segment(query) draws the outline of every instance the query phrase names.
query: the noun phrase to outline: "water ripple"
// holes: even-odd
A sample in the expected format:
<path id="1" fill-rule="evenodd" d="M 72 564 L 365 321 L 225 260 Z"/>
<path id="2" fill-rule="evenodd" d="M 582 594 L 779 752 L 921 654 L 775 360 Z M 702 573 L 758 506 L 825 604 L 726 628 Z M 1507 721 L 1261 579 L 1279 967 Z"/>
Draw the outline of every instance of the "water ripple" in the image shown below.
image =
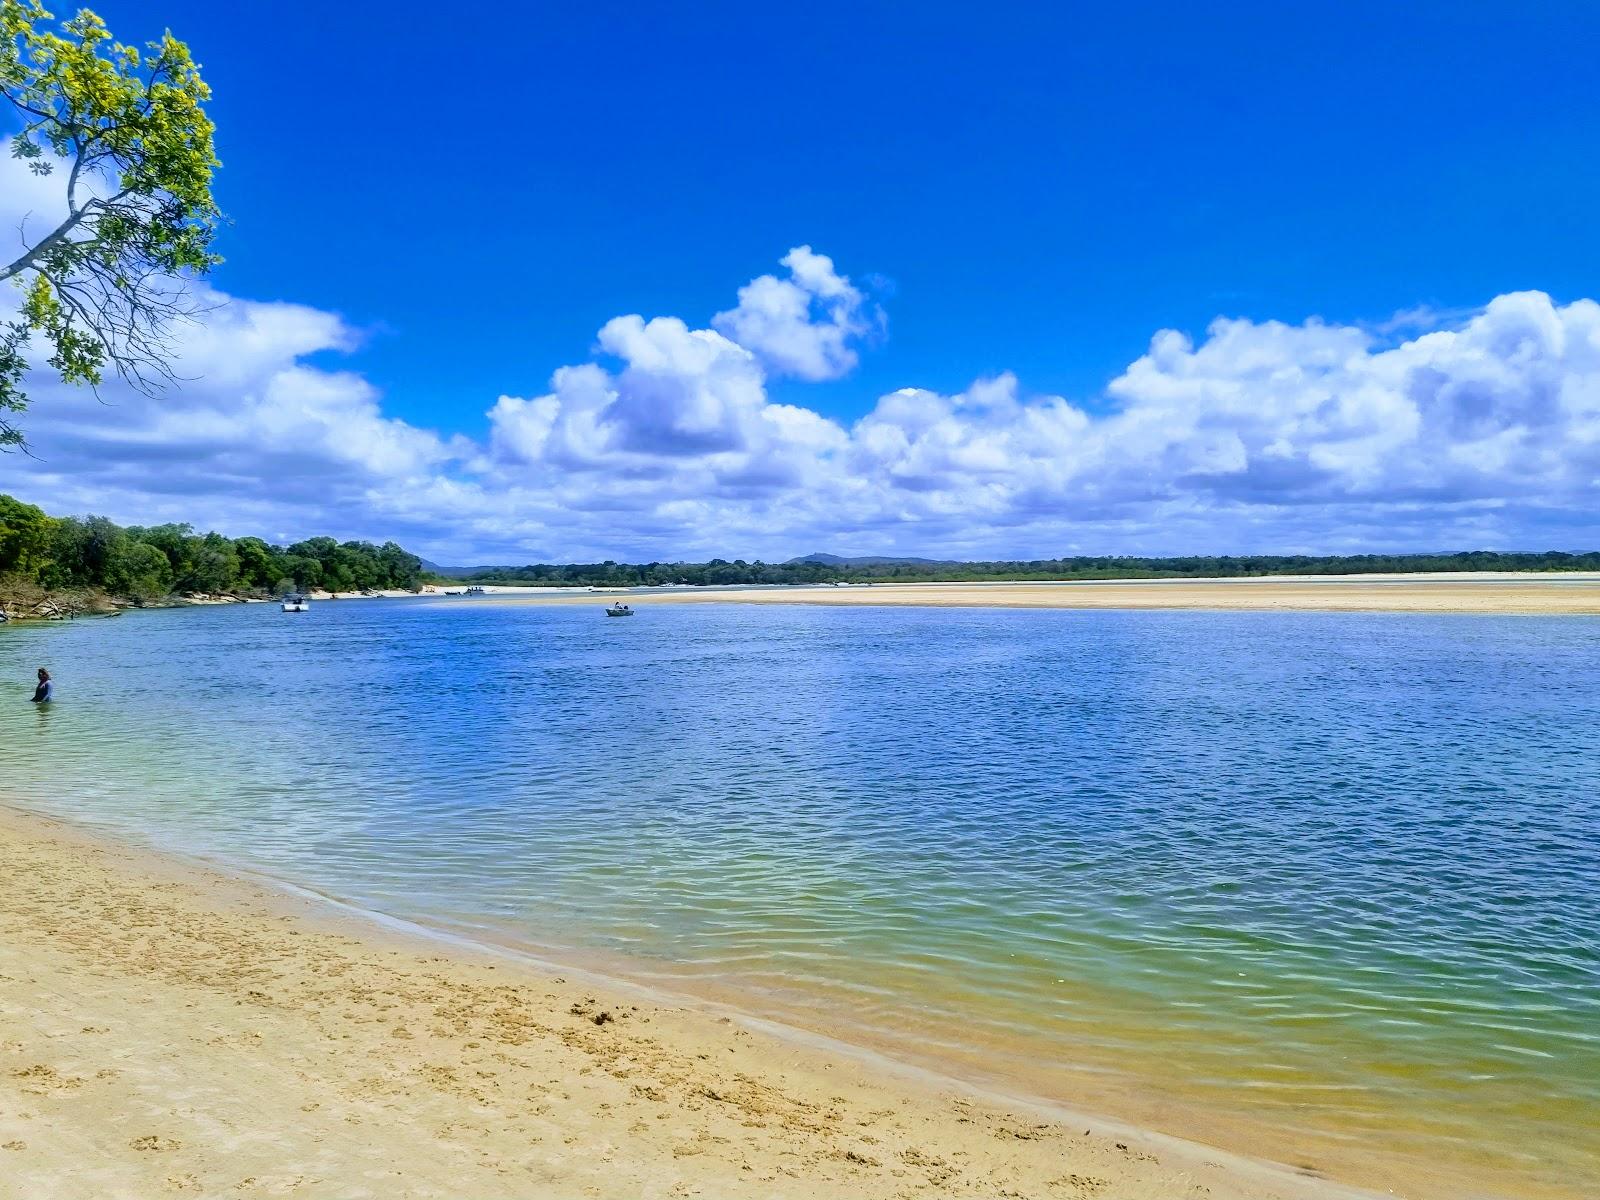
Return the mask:
<path id="1" fill-rule="evenodd" d="M 0 630 L 0 668 L 18 681 L 48 662 L 63 698 L 49 713 L 9 704 L 0 715 L 6 790 L 37 805 L 249 863 L 399 914 L 557 946 L 615 950 L 670 976 L 719 981 L 908 1048 L 1013 1065 L 1069 1097 L 1107 1078 L 1348 1139 L 1378 1130 L 1421 1160 L 1472 1152 L 1473 1168 L 1514 1181 L 1600 1177 L 1600 695 L 1600 625 L 1580 619 L 646 606 L 634 622 L 606 622 L 593 611 L 388 603 L 323 604 L 302 620 L 259 607 L 135 615 L 113 622 Z"/>

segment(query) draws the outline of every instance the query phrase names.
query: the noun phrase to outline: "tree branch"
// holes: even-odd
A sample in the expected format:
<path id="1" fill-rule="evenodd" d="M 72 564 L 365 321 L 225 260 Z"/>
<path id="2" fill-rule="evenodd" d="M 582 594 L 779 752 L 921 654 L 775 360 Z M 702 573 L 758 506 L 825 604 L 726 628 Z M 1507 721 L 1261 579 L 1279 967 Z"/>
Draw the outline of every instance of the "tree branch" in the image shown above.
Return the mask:
<path id="1" fill-rule="evenodd" d="M 88 212 L 88 205 L 74 213 L 61 223 L 56 229 L 10 264 L 0 268 L 0 282 L 31 268 L 36 269 L 40 258 L 61 244 L 70 232 L 82 223 Z"/>

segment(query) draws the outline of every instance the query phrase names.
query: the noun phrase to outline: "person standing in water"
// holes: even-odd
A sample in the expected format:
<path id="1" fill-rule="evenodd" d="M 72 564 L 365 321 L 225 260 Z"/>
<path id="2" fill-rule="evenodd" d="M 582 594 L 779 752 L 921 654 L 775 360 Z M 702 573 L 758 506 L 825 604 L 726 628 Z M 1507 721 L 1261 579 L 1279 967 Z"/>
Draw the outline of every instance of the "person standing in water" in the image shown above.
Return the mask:
<path id="1" fill-rule="evenodd" d="M 35 703 L 46 703 L 51 701 L 53 696 L 53 683 L 47 670 L 42 667 L 37 670 L 38 682 L 35 692 L 30 700 Z"/>

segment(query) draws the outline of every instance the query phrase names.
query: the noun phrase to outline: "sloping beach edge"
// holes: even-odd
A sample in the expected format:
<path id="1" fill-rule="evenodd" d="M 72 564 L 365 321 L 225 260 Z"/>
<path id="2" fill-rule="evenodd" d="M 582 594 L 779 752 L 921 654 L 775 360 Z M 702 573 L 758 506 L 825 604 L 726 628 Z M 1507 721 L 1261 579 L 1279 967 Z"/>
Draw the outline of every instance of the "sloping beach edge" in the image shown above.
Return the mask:
<path id="1" fill-rule="evenodd" d="M 27 1196 L 271 1195 L 320 1196 L 757 1197 L 1228 1197 L 1240 1200 L 1354 1200 L 1375 1195 L 1298 1170 L 963 1083 L 759 1017 L 422 928 L 226 865 L 180 856 L 7 805 L 0 807 L 0 835 L 13 868 L 0 883 L 0 1169 Z"/>

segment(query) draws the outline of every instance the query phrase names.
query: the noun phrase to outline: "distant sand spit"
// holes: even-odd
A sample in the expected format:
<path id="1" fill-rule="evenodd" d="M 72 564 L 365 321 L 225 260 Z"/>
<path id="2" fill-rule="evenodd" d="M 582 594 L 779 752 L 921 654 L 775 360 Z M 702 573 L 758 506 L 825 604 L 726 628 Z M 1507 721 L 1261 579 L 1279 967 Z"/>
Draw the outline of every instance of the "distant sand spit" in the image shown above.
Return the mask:
<path id="1" fill-rule="evenodd" d="M 30 1197 L 277 1196 L 322 1197 L 765 1198 L 1064 1197 L 1319 1200 L 1365 1195 L 1316 1177 L 1062 1111 L 1006 1100 L 822 1043 L 805 1043 L 717 1009 L 426 937 L 250 878 L 105 841 L 45 819 L 0 809 L 0 841 L 9 865 L 0 886 L 0 1193 Z"/>
<path id="2" fill-rule="evenodd" d="M 996 607 L 1068 609 L 1121 609 L 1455 613 L 1549 615 L 1564 614 L 1600 614 L 1600 575 L 1575 573 L 1544 575 L 1437 575 L 1415 576 L 1285 577 L 1261 579 L 1100 581 L 1049 583 L 945 583 L 648 591 L 628 597 L 635 607 L 665 603 L 749 603 L 872 606 Z M 496 604 L 598 604 L 615 593 L 568 592 L 519 597 L 503 593 L 476 602 Z"/>

